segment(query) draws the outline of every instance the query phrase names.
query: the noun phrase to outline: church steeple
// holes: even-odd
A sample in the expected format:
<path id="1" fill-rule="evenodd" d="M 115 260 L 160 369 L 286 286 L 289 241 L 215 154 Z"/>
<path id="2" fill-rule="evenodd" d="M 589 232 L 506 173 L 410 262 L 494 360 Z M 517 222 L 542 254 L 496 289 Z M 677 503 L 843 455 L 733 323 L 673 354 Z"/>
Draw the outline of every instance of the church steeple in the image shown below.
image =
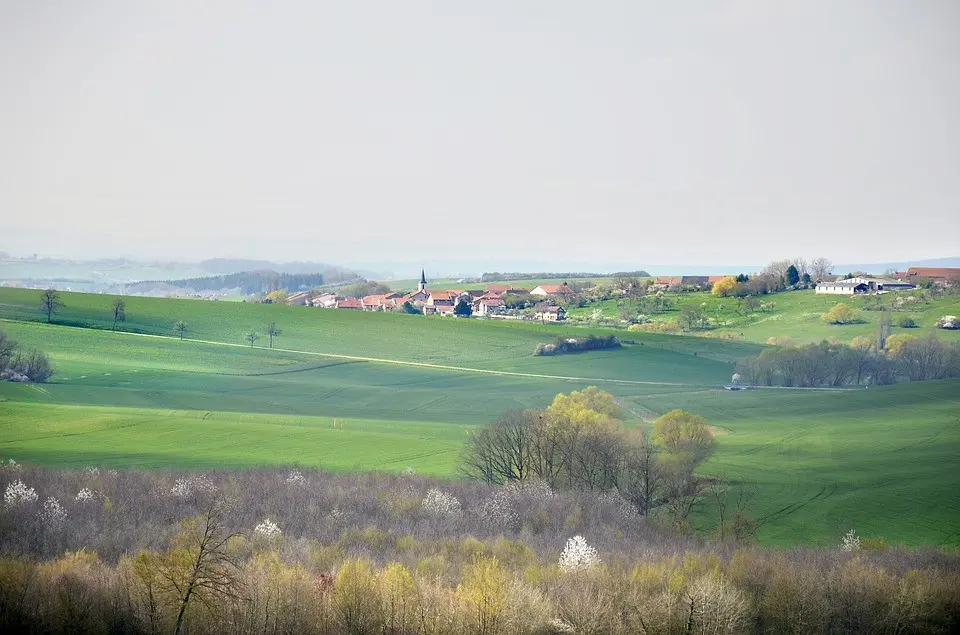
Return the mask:
<path id="1" fill-rule="evenodd" d="M 425 276 L 425 270 L 422 269 L 421 273 L 421 277 L 420 281 L 418 285 L 418 292 L 422 292 L 425 291 L 427 282 Z"/>

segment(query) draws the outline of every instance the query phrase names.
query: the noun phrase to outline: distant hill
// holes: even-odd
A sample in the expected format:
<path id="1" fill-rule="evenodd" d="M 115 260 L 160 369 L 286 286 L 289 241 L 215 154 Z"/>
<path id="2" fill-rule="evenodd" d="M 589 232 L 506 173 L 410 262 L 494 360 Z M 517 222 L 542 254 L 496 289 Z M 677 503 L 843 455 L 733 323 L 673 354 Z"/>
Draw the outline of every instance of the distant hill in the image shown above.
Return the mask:
<path id="1" fill-rule="evenodd" d="M 852 271 L 865 271 L 869 273 L 882 273 L 888 270 L 903 271 L 910 267 L 951 267 L 960 268 L 960 256 L 952 257 L 908 261 L 873 263 L 838 264 L 834 268 L 834 273 L 844 273 Z"/>

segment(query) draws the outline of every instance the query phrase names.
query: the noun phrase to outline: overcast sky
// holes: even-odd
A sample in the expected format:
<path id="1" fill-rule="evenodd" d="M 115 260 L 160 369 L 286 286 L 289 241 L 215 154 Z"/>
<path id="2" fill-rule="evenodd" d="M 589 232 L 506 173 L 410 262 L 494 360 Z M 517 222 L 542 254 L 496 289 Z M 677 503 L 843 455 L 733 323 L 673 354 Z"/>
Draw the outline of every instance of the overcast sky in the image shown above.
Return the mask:
<path id="1" fill-rule="evenodd" d="M 118 256 L 201 258 L 221 256 L 342 262 L 431 259 L 514 260 L 688 264 L 761 263 L 780 257 L 827 255 L 837 262 L 889 261 L 960 255 L 960 3 L 955 0 L 518 1 L 172 1 L 0 1 L 0 251 L 85 257 Z"/>

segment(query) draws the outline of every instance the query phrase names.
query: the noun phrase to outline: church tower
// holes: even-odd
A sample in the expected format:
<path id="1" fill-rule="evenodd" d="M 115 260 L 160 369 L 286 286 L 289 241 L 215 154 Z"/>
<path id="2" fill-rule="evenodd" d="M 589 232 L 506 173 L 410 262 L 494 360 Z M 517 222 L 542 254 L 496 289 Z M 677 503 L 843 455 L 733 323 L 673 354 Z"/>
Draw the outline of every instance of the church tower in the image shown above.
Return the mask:
<path id="1" fill-rule="evenodd" d="M 421 278 L 418 284 L 418 292 L 425 292 L 427 283 L 425 277 L 425 272 L 422 268 L 421 274 Z"/>

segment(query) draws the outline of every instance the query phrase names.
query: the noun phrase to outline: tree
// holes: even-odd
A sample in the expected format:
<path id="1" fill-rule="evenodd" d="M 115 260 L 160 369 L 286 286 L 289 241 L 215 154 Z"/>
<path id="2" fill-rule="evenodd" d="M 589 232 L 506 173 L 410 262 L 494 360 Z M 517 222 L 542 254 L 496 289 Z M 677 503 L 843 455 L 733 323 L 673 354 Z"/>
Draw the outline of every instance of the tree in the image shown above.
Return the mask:
<path id="1" fill-rule="evenodd" d="M 212 502 L 199 517 L 184 522 L 171 550 L 159 557 L 154 565 L 159 583 L 175 597 L 178 610 L 174 634 L 183 632 L 186 612 L 194 599 L 207 606 L 218 597 L 237 598 L 239 562 L 231 553 L 229 547 L 231 539 L 240 534 L 227 532 L 222 506 Z"/>
<path id="2" fill-rule="evenodd" d="M 266 303 L 279 304 L 286 304 L 288 299 L 288 295 L 285 291 L 279 290 L 274 290 L 267 294 L 265 300 Z"/>
<path id="3" fill-rule="evenodd" d="M 687 331 L 699 328 L 704 328 L 708 320 L 699 307 L 690 305 L 683 308 L 680 313 L 677 319 L 677 323 L 682 330 Z"/>
<path id="4" fill-rule="evenodd" d="M 48 323 L 52 323 L 52 318 L 57 311 L 65 306 L 58 292 L 52 288 L 44 291 L 41 297 L 41 310 L 46 313 Z"/>
<path id="5" fill-rule="evenodd" d="M 454 314 L 459 317 L 470 317 L 472 314 L 472 309 L 470 303 L 463 298 L 461 298 L 457 303 L 454 309 Z"/>
<path id="6" fill-rule="evenodd" d="M 833 307 L 821 316 L 821 320 L 828 324 L 840 325 L 857 323 L 861 321 L 860 312 L 855 308 L 843 303 L 838 303 Z"/>
<path id="7" fill-rule="evenodd" d="M 787 269 L 785 276 L 787 285 L 790 286 L 794 286 L 798 284 L 800 280 L 800 274 L 797 268 L 793 263 Z"/>
<path id="8" fill-rule="evenodd" d="M 255 332 L 250 332 L 245 335 L 245 339 L 247 339 L 250 343 L 251 347 L 254 345 L 255 341 L 259 339 L 259 334 Z"/>
<path id="9" fill-rule="evenodd" d="M 916 340 L 914 336 L 907 334 L 894 334 L 886 338 L 885 349 L 890 356 L 895 358 L 900 356 L 905 346 L 910 342 Z"/>
<path id="10" fill-rule="evenodd" d="M 712 294 L 721 297 L 726 297 L 732 294 L 737 287 L 738 283 L 737 279 L 731 276 L 726 276 L 714 284 L 712 290 Z"/>
<path id="11" fill-rule="evenodd" d="M 125 322 L 125 303 L 123 299 L 117 297 L 112 304 L 113 320 L 113 330 L 116 330 L 118 322 Z"/>
<path id="12" fill-rule="evenodd" d="M 662 447 L 665 453 L 678 457 L 690 462 L 691 469 L 713 454 L 714 437 L 705 418 L 679 409 L 675 409 L 668 412 L 655 421 L 655 439 Z"/>
<path id="13" fill-rule="evenodd" d="M 186 322 L 182 320 L 179 320 L 174 324 L 173 329 L 179 335 L 181 342 L 184 338 L 185 333 L 188 329 L 188 326 Z"/>
<path id="14" fill-rule="evenodd" d="M 282 334 L 282 330 L 278 328 L 275 321 L 272 321 L 267 327 L 265 331 L 269 338 L 269 347 L 272 348 L 273 344 L 273 339 L 278 336 Z"/>
<path id="15" fill-rule="evenodd" d="M 500 484 L 529 477 L 533 470 L 533 453 L 540 414 L 535 411 L 513 410 L 505 413 L 495 421 L 483 428 L 471 433 L 462 451 L 460 459 L 461 471 L 468 477 L 490 483 Z"/>
<path id="16" fill-rule="evenodd" d="M 810 271 L 812 279 L 817 282 L 822 281 L 833 272 L 833 263 L 828 259 L 824 257 L 818 257 L 813 260 L 810 265 Z"/>

